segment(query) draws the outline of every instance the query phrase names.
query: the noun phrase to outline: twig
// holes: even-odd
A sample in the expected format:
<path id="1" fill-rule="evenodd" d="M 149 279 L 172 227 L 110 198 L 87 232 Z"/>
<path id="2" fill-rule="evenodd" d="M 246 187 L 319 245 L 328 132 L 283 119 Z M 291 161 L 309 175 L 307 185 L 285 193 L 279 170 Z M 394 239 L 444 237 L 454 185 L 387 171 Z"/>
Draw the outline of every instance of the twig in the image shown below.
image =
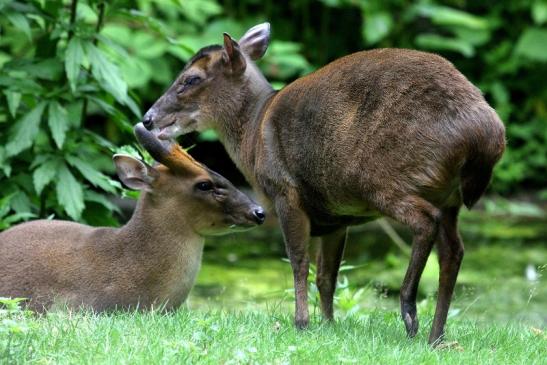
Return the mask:
<path id="1" fill-rule="evenodd" d="M 97 35 L 100 31 L 104 23 L 105 11 L 106 6 L 105 5 L 105 1 L 101 1 L 98 5 L 98 12 L 99 10 L 98 18 L 95 30 L 95 32 Z M 83 101 L 81 118 L 83 123 L 84 120 L 85 122 L 85 118 L 87 113 L 88 104 L 88 100 L 87 98 L 83 100 Z M 93 40 L 93 44 L 97 46 L 98 40 L 96 36 Z"/>
<path id="2" fill-rule="evenodd" d="M 101 1 L 98 5 L 98 12 L 99 10 L 98 19 L 95 31 L 97 35 L 99 33 L 104 23 L 105 9 L 105 1 Z M 94 39 L 94 43 L 96 46 L 97 42 L 97 38 Z"/>
<path id="3" fill-rule="evenodd" d="M 382 229 L 390 238 L 401 251 L 409 257 L 411 252 L 410 246 L 405 243 L 405 242 L 395 230 L 389 222 L 384 218 L 380 218 L 377 222 Z"/>
<path id="4" fill-rule="evenodd" d="M 476 297 L 471 303 L 467 305 L 465 309 L 462 311 L 461 316 L 463 316 L 472 305 L 473 305 L 480 299 L 481 295 L 480 295 Z"/>
<path id="5" fill-rule="evenodd" d="M 74 33 L 74 28 L 76 17 L 78 0 L 72 0 L 71 5 L 70 20 L 68 34 L 68 40 L 69 40 L 73 37 Z"/>

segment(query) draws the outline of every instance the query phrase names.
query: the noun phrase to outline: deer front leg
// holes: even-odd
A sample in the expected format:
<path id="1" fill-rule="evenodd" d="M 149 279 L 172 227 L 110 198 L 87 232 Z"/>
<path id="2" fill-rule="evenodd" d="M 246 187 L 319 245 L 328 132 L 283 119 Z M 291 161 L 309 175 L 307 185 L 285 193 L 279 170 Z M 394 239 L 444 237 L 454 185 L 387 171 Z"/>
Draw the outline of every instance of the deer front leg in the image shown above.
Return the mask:
<path id="1" fill-rule="evenodd" d="M 309 323 L 309 319 L 307 289 L 307 281 L 309 270 L 309 266 L 308 245 L 310 237 L 310 223 L 307 214 L 299 207 L 298 200 L 294 198 L 283 197 L 276 200 L 275 204 L 276 210 L 280 223 L 284 238 L 287 253 L 293 270 L 295 294 L 295 324 L 297 328 L 302 329 L 306 328 Z"/>

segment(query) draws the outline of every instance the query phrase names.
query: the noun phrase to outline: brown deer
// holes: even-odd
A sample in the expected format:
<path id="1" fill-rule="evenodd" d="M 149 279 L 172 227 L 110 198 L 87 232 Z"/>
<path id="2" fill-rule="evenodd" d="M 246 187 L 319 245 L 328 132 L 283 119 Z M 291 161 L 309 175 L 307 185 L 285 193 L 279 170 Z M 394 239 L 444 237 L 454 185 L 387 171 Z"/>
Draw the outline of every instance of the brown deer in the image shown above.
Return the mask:
<path id="1" fill-rule="evenodd" d="M 307 283 L 309 261 L 307 247 L 310 236 L 320 236 L 322 240 L 317 260 L 317 278 L 323 317 L 333 319 L 333 297 L 348 226 L 387 216 L 409 227 L 413 234 L 412 253 L 400 294 L 401 314 L 409 337 L 417 334 L 416 296 L 419 280 L 432 247 L 436 241 L 440 263 L 440 274 L 437 306 L 429 339 L 430 343 L 438 343 L 442 338 L 448 310 L 464 250 L 457 228 L 458 211 L 463 203 L 470 209 L 485 191 L 495 165 L 505 149 L 504 125 L 478 90 L 449 62 L 438 55 L 405 49 L 379 49 L 360 52 L 343 57 L 277 91 L 273 90 L 253 61 L 262 57 L 268 46 L 271 26 L 266 23 L 253 27 L 237 42 L 225 33 L 224 44 L 205 47 L 191 58 L 173 84 L 146 113 L 143 123 L 163 139 L 207 128 L 215 129 L 230 156 L 249 181 L 277 213 L 294 275 L 296 298 L 295 325 L 300 328 L 308 326 Z"/>
<path id="2" fill-rule="evenodd" d="M 40 311 L 66 305 L 70 308 L 90 308 L 96 311 L 132 308 L 146 309 L 156 305 L 171 310 L 185 301 L 199 271 L 205 236 L 222 234 L 263 223 L 265 217 L 262 209 L 223 177 L 198 163 L 178 145 L 160 141 L 139 124 L 135 129 L 138 140 L 161 165 L 151 166 L 130 156 L 117 154 L 113 158 L 120 180 L 131 189 L 142 190 L 132 218 L 121 228 L 96 228 L 72 222 L 56 220 L 39 220 L 21 224 L 0 233 L 0 296 L 21 297 L 30 299 L 29 308 Z"/>

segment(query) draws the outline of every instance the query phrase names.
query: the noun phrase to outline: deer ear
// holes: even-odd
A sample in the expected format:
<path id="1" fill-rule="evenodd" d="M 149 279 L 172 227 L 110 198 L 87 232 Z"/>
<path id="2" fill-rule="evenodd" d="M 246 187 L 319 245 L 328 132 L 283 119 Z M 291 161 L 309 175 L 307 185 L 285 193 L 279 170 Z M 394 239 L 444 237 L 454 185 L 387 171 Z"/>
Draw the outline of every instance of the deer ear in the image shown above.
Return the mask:
<path id="1" fill-rule="evenodd" d="M 237 42 L 231 38 L 230 34 L 224 33 L 224 41 L 223 60 L 226 65 L 228 65 L 230 70 L 232 74 L 239 74 L 243 73 L 246 67 L 246 62 L 244 57 Z"/>
<path id="2" fill-rule="evenodd" d="M 159 175 L 157 170 L 143 162 L 129 155 L 115 154 L 113 158 L 119 178 L 128 188 L 135 190 L 140 190 L 151 191 L 151 185 L 156 180 Z"/>
<path id="3" fill-rule="evenodd" d="M 248 55 L 252 60 L 257 60 L 261 58 L 265 53 L 267 49 L 269 44 L 270 34 L 270 25 L 267 21 L 266 23 L 259 24 L 249 29 L 239 41 L 240 46 L 242 51 Z"/>

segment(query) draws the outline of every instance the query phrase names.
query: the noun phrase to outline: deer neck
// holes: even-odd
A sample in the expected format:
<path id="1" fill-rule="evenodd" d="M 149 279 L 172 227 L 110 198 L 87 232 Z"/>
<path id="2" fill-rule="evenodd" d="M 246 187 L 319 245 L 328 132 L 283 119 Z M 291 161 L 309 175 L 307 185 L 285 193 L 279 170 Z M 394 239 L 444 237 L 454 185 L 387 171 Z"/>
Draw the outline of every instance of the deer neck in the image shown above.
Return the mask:
<path id="1" fill-rule="evenodd" d="M 124 226 L 119 229 L 119 243 L 125 246 L 125 250 L 132 250 L 142 255 L 150 255 L 151 258 L 164 255 L 173 256 L 173 253 L 190 249 L 194 246 L 199 250 L 203 247 L 204 238 L 193 231 L 189 223 L 181 217 L 190 216 L 182 211 L 186 207 L 179 207 L 177 214 L 169 214 L 173 209 L 166 209 L 165 204 L 169 204 L 169 201 L 161 197 L 157 197 L 150 193 L 142 192 L 134 212 L 131 218 Z"/>
<path id="2" fill-rule="evenodd" d="M 249 63 L 245 72 L 246 86 L 241 93 L 240 108 L 234 111 L 235 113 L 220 121 L 218 130 L 219 138 L 227 152 L 240 170 L 251 183 L 254 169 L 254 157 L 260 144 L 258 140 L 259 136 L 260 123 L 267 107 L 275 95 L 276 92 L 253 63 Z"/>
<path id="3" fill-rule="evenodd" d="M 202 236 L 192 231 L 189 225 L 180 218 L 187 214 L 170 214 L 173 210 L 165 209 L 165 199 L 159 199 L 148 193 L 143 192 L 131 219 L 113 234 L 105 230 L 97 230 L 93 241 L 101 243 L 92 250 L 95 252 L 100 251 L 102 260 L 112 267 L 106 269 L 114 272 L 123 268 L 124 274 L 112 279 L 113 285 L 119 284 L 118 290 L 126 289 L 126 280 L 132 280 L 131 286 L 136 292 L 129 291 L 130 295 L 137 295 L 141 304 L 146 306 L 157 301 L 166 302 L 171 306 L 176 306 L 184 301 L 194 282 L 200 267 L 204 241 Z"/>

